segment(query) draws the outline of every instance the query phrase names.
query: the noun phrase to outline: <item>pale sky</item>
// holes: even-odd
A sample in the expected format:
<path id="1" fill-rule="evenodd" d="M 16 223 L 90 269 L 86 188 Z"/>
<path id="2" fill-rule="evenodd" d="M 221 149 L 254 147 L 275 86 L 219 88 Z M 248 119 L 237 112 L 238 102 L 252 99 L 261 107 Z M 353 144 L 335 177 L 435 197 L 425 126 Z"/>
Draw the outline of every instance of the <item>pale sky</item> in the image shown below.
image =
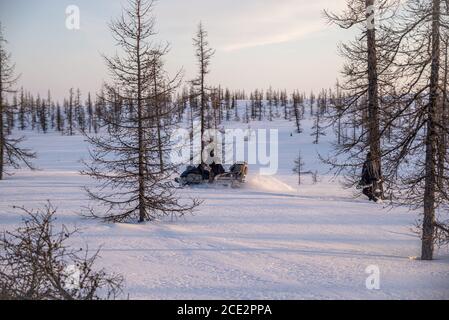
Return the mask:
<path id="1" fill-rule="evenodd" d="M 337 53 L 337 43 L 353 38 L 352 34 L 326 24 L 322 16 L 322 9 L 338 10 L 344 8 L 345 0 L 159 0 L 154 11 L 157 21 L 157 40 L 168 41 L 171 45 L 171 52 L 166 59 L 168 71 L 172 73 L 182 67 L 185 72 L 185 81 L 195 77 L 196 67 L 192 39 L 200 19 L 209 33 L 209 43 L 217 50 L 212 62 L 208 82 L 213 85 L 245 90 L 266 89 L 270 86 L 279 89 L 310 91 L 334 86 L 343 62 Z M 51 89 L 53 96 L 61 100 L 67 93 L 70 87 L 80 88 L 84 95 L 88 91 L 95 92 L 109 76 L 100 54 L 112 55 L 117 50 L 107 26 L 108 22 L 120 14 L 123 1 L 119 0 L 0 0 L 0 20 L 9 43 L 7 48 L 12 54 L 18 72 L 22 74 L 20 84 L 32 92 L 46 95 L 47 90 Z M 65 12 L 67 5 L 76 5 L 80 8 L 81 30 L 68 30 L 65 25 L 66 16 Z"/>

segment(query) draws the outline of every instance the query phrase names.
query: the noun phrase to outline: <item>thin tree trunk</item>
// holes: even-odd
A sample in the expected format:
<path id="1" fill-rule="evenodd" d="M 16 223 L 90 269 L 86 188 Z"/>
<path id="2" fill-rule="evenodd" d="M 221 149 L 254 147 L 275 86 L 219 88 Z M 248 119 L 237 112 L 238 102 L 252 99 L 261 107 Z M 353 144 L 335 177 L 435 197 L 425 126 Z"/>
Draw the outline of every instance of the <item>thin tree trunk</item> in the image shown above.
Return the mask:
<path id="1" fill-rule="evenodd" d="M 205 141 L 203 140 L 205 129 L 205 111 L 206 107 L 205 86 L 205 67 L 204 62 L 205 56 L 204 49 L 203 36 L 202 34 L 200 39 L 201 53 L 201 111 L 200 109 L 201 115 L 201 164 L 204 164 L 203 156 L 203 152 L 205 148 Z"/>
<path id="2" fill-rule="evenodd" d="M 368 25 L 367 34 L 368 62 L 368 103 L 369 129 L 369 141 L 370 149 L 373 159 L 377 162 L 380 174 L 382 173 L 381 158 L 380 129 L 379 131 L 379 101 L 378 84 L 377 61 L 376 38 L 376 34 L 374 20 L 375 19 L 369 15 L 374 14 L 369 9 L 374 8 L 374 0 L 366 0 L 367 20 L 371 20 L 372 25 Z M 383 182 L 375 182 L 373 186 L 373 190 L 380 190 L 381 192 L 380 198 L 383 198 Z"/>
<path id="3" fill-rule="evenodd" d="M 193 141 L 194 137 L 194 111 L 192 102 L 191 100 L 189 104 L 190 106 L 190 148 L 191 160 L 194 159 L 195 155 L 194 154 L 194 145 Z"/>
<path id="4" fill-rule="evenodd" d="M 140 1 L 138 1 L 137 10 L 138 27 L 136 44 L 137 66 L 137 93 L 138 99 L 137 103 L 138 113 L 138 136 L 139 158 L 139 178 L 138 176 L 139 184 L 139 222 L 141 223 L 145 221 L 145 183 L 144 185 L 145 177 L 144 159 L 145 149 L 144 143 L 143 120 L 142 91 L 141 59 L 140 55 L 141 27 L 140 5 Z"/>
<path id="5" fill-rule="evenodd" d="M 440 66 L 440 0 L 433 0 L 432 19 L 432 55 L 430 85 L 430 94 L 428 106 L 427 132 L 426 143 L 426 160 L 425 171 L 426 175 L 425 180 L 424 203 L 423 236 L 422 234 L 422 260 L 433 260 L 434 242 L 435 204 L 436 165 L 437 147 L 437 141 L 436 122 L 438 103 L 439 70 Z"/>
<path id="6" fill-rule="evenodd" d="M 2 65 L 1 54 L 0 56 L 0 180 L 3 180 L 4 162 L 4 132 L 3 105 L 3 94 L 2 73 Z"/>
<path id="7" fill-rule="evenodd" d="M 69 123 L 69 135 L 72 136 L 73 134 L 73 89 L 70 89 L 69 106 L 69 111 L 68 109 L 69 115 L 68 113 Z"/>
<path id="8" fill-rule="evenodd" d="M 338 145 L 341 145 L 341 117 L 342 116 L 338 115 L 338 122 L 337 133 L 338 141 Z"/>
<path id="9" fill-rule="evenodd" d="M 444 64 L 443 89 L 442 104 L 441 102 L 442 108 L 439 116 L 440 122 L 440 126 L 443 127 L 439 129 L 440 135 L 439 141 L 438 156 L 438 184 L 442 189 L 443 184 L 445 169 L 445 159 L 447 148 L 447 135 L 444 129 L 447 127 L 447 92 L 448 70 L 448 45 L 449 37 L 446 37 L 444 45 L 445 45 L 444 52 L 445 59 Z"/>
<path id="10" fill-rule="evenodd" d="M 160 116 L 158 91 L 157 80 L 157 62 L 155 59 L 154 63 L 153 72 L 153 78 L 155 106 L 156 116 L 157 126 L 158 146 L 159 158 L 160 172 L 163 173 L 164 171 L 163 151 L 162 148 L 161 126 L 161 121 Z M 157 59 L 157 57 L 154 58 Z"/>

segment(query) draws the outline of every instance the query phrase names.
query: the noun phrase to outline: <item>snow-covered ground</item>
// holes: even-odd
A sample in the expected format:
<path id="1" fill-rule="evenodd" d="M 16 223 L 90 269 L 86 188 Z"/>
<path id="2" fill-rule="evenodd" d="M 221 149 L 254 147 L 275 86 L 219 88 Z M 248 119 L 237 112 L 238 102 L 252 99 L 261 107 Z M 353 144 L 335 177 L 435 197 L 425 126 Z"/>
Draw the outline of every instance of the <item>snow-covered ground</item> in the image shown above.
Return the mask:
<path id="1" fill-rule="evenodd" d="M 423 262 L 412 258 L 420 254 L 420 241 L 411 230 L 419 214 L 403 208 L 386 209 L 363 198 L 354 198 L 352 192 L 344 189 L 326 173 L 326 169 L 318 160 L 317 152 L 327 152 L 331 136 L 323 137 L 323 142 L 316 146 L 310 134 L 311 121 L 303 121 L 304 134 L 291 134 L 294 130 L 292 122 L 277 120 L 273 122 L 250 123 L 252 128 L 279 128 L 279 169 L 277 175 L 267 177 L 258 175 L 257 165 L 250 167 L 250 179 L 243 189 L 230 189 L 206 187 L 181 190 L 183 196 L 193 196 L 205 201 L 195 213 L 175 221 L 161 221 L 141 225 L 125 224 L 105 224 L 80 218 L 78 214 L 89 203 L 82 187 L 93 183 L 86 177 L 80 176 L 81 158 L 87 158 L 87 146 L 81 136 L 68 137 L 52 133 L 44 135 L 29 133 L 26 145 L 38 151 L 38 158 L 35 162 L 40 171 L 20 171 L 0 183 L 0 222 L 2 229 L 13 229 L 20 221 L 21 213 L 13 205 L 35 208 L 42 207 L 48 199 L 59 209 L 58 221 L 68 225 L 77 225 L 83 229 L 82 234 L 74 240 L 78 246 L 88 244 L 90 249 L 103 248 L 100 263 L 108 269 L 123 274 L 126 280 L 126 291 L 132 299 L 429 299 L 449 299 L 449 255 L 446 248 L 437 252 L 437 261 Z M 293 161 L 300 148 L 304 155 L 305 170 L 320 171 L 319 183 L 314 185 L 308 176 L 301 187 L 297 186 L 297 177 L 292 173 Z M 377 266 L 380 271 L 380 290 L 368 290 L 365 283 L 369 275 L 365 271 L 368 266 Z M 231 127 L 248 127 L 241 123 L 231 123 Z"/>

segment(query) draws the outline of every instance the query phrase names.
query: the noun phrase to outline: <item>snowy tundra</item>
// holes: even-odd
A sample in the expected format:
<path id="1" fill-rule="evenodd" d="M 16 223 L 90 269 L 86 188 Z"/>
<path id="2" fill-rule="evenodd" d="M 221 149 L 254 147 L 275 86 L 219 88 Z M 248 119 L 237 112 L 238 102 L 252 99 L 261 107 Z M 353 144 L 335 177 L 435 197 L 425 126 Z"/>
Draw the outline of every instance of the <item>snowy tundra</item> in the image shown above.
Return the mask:
<path id="1" fill-rule="evenodd" d="M 250 122 L 251 129 L 266 128 L 279 129 L 279 167 L 275 176 L 260 176 L 258 166 L 250 166 L 249 181 L 240 189 L 206 186 L 179 190 L 182 197 L 192 196 L 204 201 L 194 214 L 175 220 L 164 220 L 143 224 L 106 224 L 81 218 L 80 213 L 90 204 L 83 187 L 95 183 L 78 172 L 83 168 L 81 159 L 88 160 L 88 146 L 83 136 L 62 136 L 56 133 L 42 134 L 28 132 L 26 145 L 37 151 L 36 171 L 21 170 L 0 183 L 0 222 L 2 229 L 14 229 L 21 221 L 22 213 L 12 206 L 40 209 L 49 199 L 58 209 L 58 223 L 82 228 L 82 233 L 72 241 L 75 246 L 89 246 L 90 251 L 101 248 L 101 265 L 111 271 L 120 273 L 126 278 L 125 291 L 131 299 L 449 299 L 449 254 L 446 248 L 438 250 L 436 261 L 424 262 L 414 259 L 420 252 L 420 239 L 412 230 L 419 213 L 403 208 L 389 208 L 385 205 L 370 203 L 364 197 L 354 197 L 354 190 L 345 190 L 318 159 L 318 153 L 327 153 L 334 138 L 330 132 L 315 146 L 310 135 L 312 120 L 303 120 L 303 134 L 296 134 L 292 122 L 278 120 L 271 122 Z M 301 151 L 306 171 L 319 171 L 318 183 L 313 184 L 311 176 L 305 176 L 300 187 L 292 170 L 299 149 Z M 229 122 L 229 128 L 248 128 L 241 122 Z"/>

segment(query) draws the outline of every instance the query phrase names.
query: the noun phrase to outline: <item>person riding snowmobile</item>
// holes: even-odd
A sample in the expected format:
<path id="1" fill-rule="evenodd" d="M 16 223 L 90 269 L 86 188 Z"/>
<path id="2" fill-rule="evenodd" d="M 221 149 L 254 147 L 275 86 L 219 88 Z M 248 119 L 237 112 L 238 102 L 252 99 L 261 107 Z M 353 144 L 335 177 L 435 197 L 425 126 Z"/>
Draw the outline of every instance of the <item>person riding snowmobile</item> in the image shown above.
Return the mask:
<path id="1" fill-rule="evenodd" d="M 188 166 L 186 170 L 181 174 L 180 179 L 179 178 L 175 179 L 175 181 L 179 181 L 184 178 L 185 180 L 189 175 L 193 174 L 196 175 L 200 175 L 203 180 L 208 180 L 210 176 L 210 170 L 209 170 L 207 165 L 205 164 L 201 164 L 196 167 L 194 166 Z"/>
<path id="2" fill-rule="evenodd" d="M 368 152 L 366 160 L 363 166 L 361 180 L 358 187 L 363 189 L 363 194 L 368 197 L 370 201 L 378 202 L 381 199 L 376 195 L 375 184 L 381 181 L 381 175 L 380 168 L 377 161 L 374 160 L 371 152 Z"/>
<path id="3" fill-rule="evenodd" d="M 200 164 L 197 168 L 197 169 L 202 176 L 203 180 L 207 180 L 210 179 L 211 170 L 208 168 L 210 167 L 206 165 L 208 164 Z"/>
<path id="4" fill-rule="evenodd" d="M 216 176 L 226 173 L 226 172 L 224 168 L 221 164 L 213 162 L 210 166 L 211 169 L 210 172 L 209 182 L 213 182 Z"/>

